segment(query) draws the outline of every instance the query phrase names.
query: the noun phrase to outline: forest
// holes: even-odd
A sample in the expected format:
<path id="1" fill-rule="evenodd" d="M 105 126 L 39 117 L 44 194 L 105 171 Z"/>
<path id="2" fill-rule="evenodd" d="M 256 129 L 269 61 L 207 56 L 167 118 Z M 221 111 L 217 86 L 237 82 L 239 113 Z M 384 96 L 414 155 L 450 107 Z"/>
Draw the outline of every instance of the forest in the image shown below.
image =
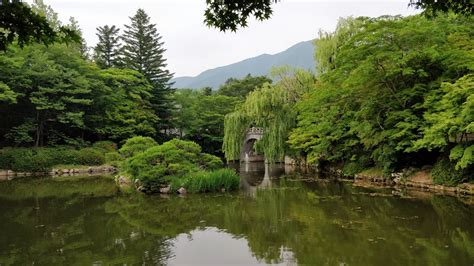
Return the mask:
<path id="1" fill-rule="evenodd" d="M 167 70 L 162 37 L 146 12 L 140 8 L 130 18 L 130 22 L 121 29 L 115 25 L 105 25 L 97 28 L 98 44 L 90 49 L 83 39 L 77 22 L 72 17 L 67 24 L 60 21 L 57 13 L 41 1 L 36 1 L 30 8 L 45 19 L 57 31 L 78 33 L 79 42 L 32 43 L 25 45 L 19 43 L 8 45 L 0 55 L 0 147 L 0 168 L 21 170 L 48 169 L 61 158 L 76 158 L 60 162 L 66 164 L 100 164 L 129 158 L 117 150 L 129 140 L 144 137 L 152 139 L 157 144 L 172 143 L 179 149 L 178 139 L 198 145 L 194 154 L 204 153 L 230 161 L 239 159 L 244 134 L 250 126 L 264 128 L 264 138 L 255 144 L 255 151 L 264 155 L 269 162 L 282 162 L 287 155 L 301 164 L 320 168 L 335 167 L 343 170 L 344 176 L 352 176 L 368 169 L 374 169 L 387 176 L 394 172 L 429 168 L 436 182 L 451 185 L 472 180 L 474 167 L 474 36 L 472 16 L 445 12 L 431 17 L 423 14 L 406 17 L 394 16 L 341 18 L 334 33 L 321 31 L 315 41 L 315 58 L 317 65 L 315 73 L 287 67 L 274 68 L 270 77 L 249 75 L 241 79 L 231 78 L 215 92 L 211 88 L 174 90 L 170 80 L 174 75 Z M 69 149 L 84 156 L 52 156 L 47 164 L 46 154 L 67 153 Z M 38 167 L 21 166 L 24 158 L 35 158 Z M 144 180 L 157 173 L 148 173 Z"/>
<path id="2" fill-rule="evenodd" d="M 256 148 L 269 160 L 282 161 L 284 155 L 291 155 L 310 165 L 341 168 L 345 176 L 352 176 L 370 168 L 388 177 L 392 172 L 425 168 L 432 169 L 433 182 L 452 185 L 473 179 L 474 147 L 474 78 L 473 74 L 474 60 L 473 21 L 471 17 L 448 14 L 430 18 L 421 15 L 406 17 L 383 16 L 378 18 L 361 17 L 340 19 L 337 29 L 333 32 L 320 32 L 315 44 L 316 48 L 315 59 L 318 63 L 317 76 L 298 71 L 284 77 L 274 85 L 267 84 L 251 93 L 243 104 L 225 118 L 225 128 L 224 151 L 228 159 L 238 159 L 243 130 L 251 125 L 263 126 L 265 133 L 264 138 L 256 144 Z"/>

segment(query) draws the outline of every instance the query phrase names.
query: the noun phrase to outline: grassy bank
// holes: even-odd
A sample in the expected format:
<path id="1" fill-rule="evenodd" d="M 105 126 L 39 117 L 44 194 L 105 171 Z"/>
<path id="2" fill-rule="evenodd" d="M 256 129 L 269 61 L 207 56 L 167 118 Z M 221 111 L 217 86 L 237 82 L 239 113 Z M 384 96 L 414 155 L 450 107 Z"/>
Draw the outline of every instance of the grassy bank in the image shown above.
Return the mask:
<path id="1" fill-rule="evenodd" d="M 59 165 L 75 166 L 73 168 L 80 168 L 86 166 L 93 166 L 102 165 L 107 162 L 106 158 L 111 154 L 116 153 L 116 144 L 108 141 L 95 142 L 91 147 L 78 148 L 66 146 L 33 148 L 15 148 L 7 147 L 0 150 L 0 169 L 11 170 L 18 172 L 45 173 Z"/>
<path id="2" fill-rule="evenodd" d="M 175 191 L 182 187 L 191 193 L 216 192 L 232 191 L 238 189 L 240 184 L 240 177 L 236 173 L 236 172 L 230 169 L 220 169 L 212 171 L 201 171 L 190 174 L 182 178 L 172 178 L 170 184 L 171 191 Z"/>

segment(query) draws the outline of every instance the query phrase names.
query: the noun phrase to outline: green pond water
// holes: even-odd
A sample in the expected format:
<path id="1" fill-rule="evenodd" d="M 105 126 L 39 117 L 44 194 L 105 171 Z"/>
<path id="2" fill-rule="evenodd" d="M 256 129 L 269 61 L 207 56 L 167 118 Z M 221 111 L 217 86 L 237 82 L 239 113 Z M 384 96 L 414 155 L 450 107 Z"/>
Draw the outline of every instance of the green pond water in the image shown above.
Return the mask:
<path id="1" fill-rule="evenodd" d="M 315 181 L 303 180 L 281 166 L 266 167 L 262 164 L 240 165 L 242 188 L 240 192 L 198 195 L 176 196 L 147 195 L 136 193 L 121 195 L 110 177 L 48 178 L 20 179 L 0 182 L 0 265 L 148 265 L 179 264 L 222 265 L 226 264 L 243 265 L 271 264 L 292 265 L 302 264 L 313 265 L 474 265 L 474 207 L 454 197 L 427 195 L 420 197 L 392 196 L 392 190 L 373 190 L 355 187 L 350 183 L 325 180 Z"/>

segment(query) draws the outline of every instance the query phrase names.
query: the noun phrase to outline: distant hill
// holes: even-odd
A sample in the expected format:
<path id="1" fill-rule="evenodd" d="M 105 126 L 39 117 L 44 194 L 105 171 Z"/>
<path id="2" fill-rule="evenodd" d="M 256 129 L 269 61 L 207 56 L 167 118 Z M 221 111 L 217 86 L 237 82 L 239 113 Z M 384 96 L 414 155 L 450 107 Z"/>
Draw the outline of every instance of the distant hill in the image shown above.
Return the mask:
<path id="1" fill-rule="evenodd" d="M 252 76 L 267 75 L 272 67 L 287 65 L 313 71 L 315 70 L 314 51 L 313 41 L 305 41 L 295 45 L 282 52 L 272 55 L 264 54 L 229 65 L 207 70 L 195 77 L 191 77 L 185 76 L 172 79 L 175 83 L 174 88 L 194 88 L 211 87 L 216 89 L 228 79 L 231 78 L 244 78 L 249 72 Z"/>

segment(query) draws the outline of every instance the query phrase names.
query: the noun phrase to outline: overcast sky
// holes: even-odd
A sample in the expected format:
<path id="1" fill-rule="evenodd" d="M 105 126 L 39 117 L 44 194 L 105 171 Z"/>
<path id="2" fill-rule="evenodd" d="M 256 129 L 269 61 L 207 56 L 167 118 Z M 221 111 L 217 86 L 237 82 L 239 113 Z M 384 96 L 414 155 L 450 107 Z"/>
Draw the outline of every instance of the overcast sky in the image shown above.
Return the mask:
<path id="1" fill-rule="evenodd" d="M 274 13 L 271 19 L 263 22 L 252 20 L 247 28 L 241 29 L 234 33 L 223 33 L 215 29 L 206 27 L 203 22 L 204 18 L 205 0 L 44 0 L 45 3 L 51 5 L 55 11 L 59 13 L 60 19 L 66 23 L 71 15 L 78 20 L 88 45 L 93 46 L 97 41 L 96 28 L 105 24 L 118 26 L 122 29 L 124 24 L 129 24 L 129 16 L 133 15 L 138 8 L 142 8 L 149 14 L 152 22 L 157 24 L 157 29 L 163 38 L 169 70 L 177 76 L 194 76 L 207 69 L 230 64 L 251 57 L 264 53 L 273 54 L 284 50 L 294 44 L 315 38 L 319 29 L 330 31 L 334 30 L 339 17 L 356 16 L 405 15 L 410 15 L 419 12 L 408 6 L 409 0 L 367 0 L 363 1 L 351 0 L 284 0 L 274 5 Z"/>

